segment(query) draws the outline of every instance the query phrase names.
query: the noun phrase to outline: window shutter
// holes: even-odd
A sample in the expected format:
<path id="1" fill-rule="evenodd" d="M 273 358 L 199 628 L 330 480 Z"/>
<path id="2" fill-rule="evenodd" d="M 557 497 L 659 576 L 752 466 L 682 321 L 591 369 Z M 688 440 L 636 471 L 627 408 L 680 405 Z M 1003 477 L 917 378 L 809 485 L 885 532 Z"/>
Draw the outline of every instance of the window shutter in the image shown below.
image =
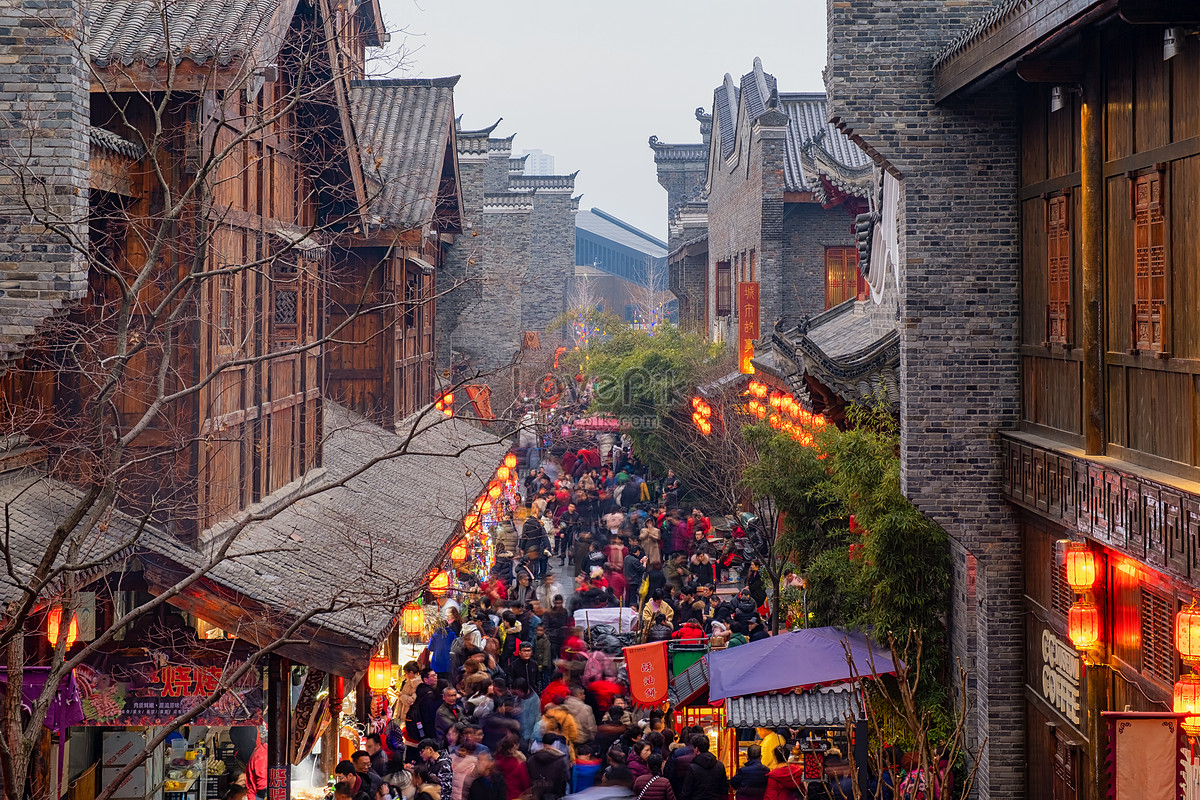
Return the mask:
<path id="1" fill-rule="evenodd" d="M 1069 218 L 1069 197 L 1064 195 L 1048 198 L 1046 223 L 1047 241 L 1047 273 L 1048 295 L 1046 336 L 1049 343 L 1069 344 L 1070 340 L 1070 264 L 1071 240 Z"/>
<path id="2" fill-rule="evenodd" d="M 1174 654 L 1172 637 L 1173 627 L 1172 603 L 1171 599 L 1149 589 L 1143 584 L 1141 594 L 1140 623 L 1141 635 L 1142 671 L 1146 674 L 1168 683 L 1174 680 Z"/>
<path id="3" fill-rule="evenodd" d="M 729 316 L 732 311 L 732 303 L 731 299 L 732 289 L 731 281 L 732 279 L 730 262 L 717 262 L 717 287 L 716 310 L 717 316 Z"/>
<path id="4" fill-rule="evenodd" d="M 1136 177 L 1134 189 L 1134 220 L 1135 268 L 1133 322 L 1133 347 L 1139 350 L 1158 351 L 1163 350 L 1163 315 L 1166 297 L 1166 267 L 1165 224 L 1162 197 L 1162 175 L 1158 171 Z"/>

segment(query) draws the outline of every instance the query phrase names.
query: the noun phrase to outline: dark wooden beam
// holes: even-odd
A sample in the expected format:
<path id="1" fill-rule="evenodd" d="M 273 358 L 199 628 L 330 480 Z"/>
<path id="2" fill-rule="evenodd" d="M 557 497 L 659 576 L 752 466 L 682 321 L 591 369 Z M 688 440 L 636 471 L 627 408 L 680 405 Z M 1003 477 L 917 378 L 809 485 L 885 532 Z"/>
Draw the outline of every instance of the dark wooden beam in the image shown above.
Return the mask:
<path id="1" fill-rule="evenodd" d="M 1016 63 L 1016 74 L 1024 81 L 1030 83 L 1050 83 L 1054 84 L 1075 83 L 1081 83 L 1084 75 L 1084 67 L 1082 61 L 1072 60 L 1034 60 L 1024 59 Z"/>
<path id="2" fill-rule="evenodd" d="M 939 102 L 1026 54 L 1072 33 L 1091 20 L 1096 19 L 1115 10 L 1117 0 L 1040 0 L 1024 5 L 1022 9 L 968 43 L 934 68 L 934 99 Z"/>

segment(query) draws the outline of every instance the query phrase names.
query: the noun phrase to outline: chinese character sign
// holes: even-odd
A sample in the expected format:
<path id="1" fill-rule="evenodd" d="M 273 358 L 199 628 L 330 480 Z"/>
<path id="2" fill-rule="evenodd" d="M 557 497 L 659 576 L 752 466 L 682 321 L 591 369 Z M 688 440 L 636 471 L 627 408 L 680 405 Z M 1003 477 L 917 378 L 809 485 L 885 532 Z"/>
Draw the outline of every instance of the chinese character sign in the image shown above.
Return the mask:
<path id="1" fill-rule="evenodd" d="M 753 374 L 755 370 L 751 362 L 754 356 L 754 342 L 760 335 L 760 284 L 756 282 L 739 282 L 737 286 L 738 314 L 738 350 L 739 372 L 743 374 Z"/>
<path id="2" fill-rule="evenodd" d="M 631 696 L 638 706 L 658 706 L 667 700 L 669 673 L 667 662 L 667 642 L 656 642 L 643 645 L 627 647 L 624 649 Z"/>

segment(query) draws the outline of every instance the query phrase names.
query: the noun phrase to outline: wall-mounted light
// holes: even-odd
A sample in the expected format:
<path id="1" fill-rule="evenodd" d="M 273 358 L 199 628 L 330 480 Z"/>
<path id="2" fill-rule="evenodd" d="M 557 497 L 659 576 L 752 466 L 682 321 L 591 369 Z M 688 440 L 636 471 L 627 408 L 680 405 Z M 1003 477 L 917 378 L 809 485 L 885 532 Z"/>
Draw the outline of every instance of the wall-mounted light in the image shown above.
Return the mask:
<path id="1" fill-rule="evenodd" d="M 1167 61 L 1179 54 L 1182 43 L 1183 33 L 1180 28 L 1172 26 L 1164 29 L 1163 34 L 1163 60 Z"/>
<path id="2" fill-rule="evenodd" d="M 1055 85 L 1051 87 L 1050 100 L 1050 110 L 1052 113 L 1060 110 L 1066 106 L 1066 91 L 1064 86 L 1060 85 Z"/>

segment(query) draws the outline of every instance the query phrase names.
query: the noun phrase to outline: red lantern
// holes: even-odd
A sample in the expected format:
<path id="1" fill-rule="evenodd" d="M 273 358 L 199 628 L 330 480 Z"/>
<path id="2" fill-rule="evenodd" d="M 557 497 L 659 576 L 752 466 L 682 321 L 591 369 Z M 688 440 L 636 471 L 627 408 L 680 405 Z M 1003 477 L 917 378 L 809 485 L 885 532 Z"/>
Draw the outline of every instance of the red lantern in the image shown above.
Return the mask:
<path id="1" fill-rule="evenodd" d="M 373 692 L 381 693 L 388 689 L 391 684 L 393 673 L 392 665 L 389 659 L 381 654 L 377 654 L 370 659 L 368 673 L 368 685 Z"/>
<path id="2" fill-rule="evenodd" d="M 1091 603 L 1086 601 L 1081 601 L 1073 604 L 1070 608 L 1068 614 L 1068 634 L 1074 647 L 1081 651 L 1087 651 L 1099 644 L 1101 632 L 1099 609 Z"/>
<path id="3" fill-rule="evenodd" d="M 464 529 L 469 534 L 474 533 L 479 526 L 480 521 L 478 514 L 469 514 L 464 519 Z"/>
<path id="4" fill-rule="evenodd" d="M 500 466 L 496 472 L 496 476 L 497 480 L 504 482 L 508 481 L 510 476 L 510 471 L 508 467 L 504 466 Z"/>
<path id="5" fill-rule="evenodd" d="M 1095 585 L 1098 575 L 1098 561 L 1096 553 L 1083 542 L 1068 542 L 1065 557 L 1067 582 L 1075 592 L 1081 594 L 1089 590 Z"/>
<path id="6" fill-rule="evenodd" d="M 60 638 L 63 610 L 59 605 L 49 609 L 47 616 L 47 637 L 52 646 L 56 646 Z M 74 645 L 78 637 L 78 622 L 77 615 L 72 615 L 66 634 L 66 648 L 68 649 Z"/>
<path id="7" fill-rule="evenodd" d="M 516 468 L 517 464 L 517 458 L 515 454 L 511 453 L 506 455 L 504 464 L 511 470 Z"/>
<path id="8" fill-rule="evenodd" d="M 419 606 L 410 604 L 405 606 L 402 611 L 402 630 L 406 636 L 413 637 L 420 635 L 424 630 L 424 609 Z"/>
<path id="9" fill-rule="evenodd" d="M 489 482 L 488 491 L 488 496 L 494 500 L 500 497 L 502 490 L 501 485 L 495 481 Z"/>
<path id="10" fill-rule="evenodd" d="M 430 591 L 437 595 L 445 594 L 448 590 L 450 585 L 450 574 L 443 570 L 435 573 L 431 576 L 428 587 Z"/>
<path id="11" fill-rule="evenodd" d="M 443 413 L 448 417 L 454 417 L 454 395 L 452 392 L 445 394 L 438 399 L 435 404 L 435 408 Z"/>
<path id="12" fill-rule="evenodd" d="M 1176 615 L 1175 622 L 1175 646 L 1184 662 L 1193 666 L 1200 664 L 1200 612 L 1194 600 L 1191 604 Z"/>
<path id="13" fill-rule="evenodd" d="M 485 498 L 480 501 L 478 506 L 480 514 L 487 514 L 491 512 L 493 505 L 490 499 Z"/>
<path id="14" fill-rule="evenodd" d="M 452 547 L 450 554 L 451 561 L 459 562 L 467 560 L 468 552 L 465 541 L 461 540 Z"/>
<path id="15" fill-rule="evenodd" d="M 1172 710 L 1176 713 L 1186 715 L 1181 723 L 1181 727 L 1188 736 L 1194 738 L 1200 735 L 1200 676 L 1191 673 L 1181 677 L 1174 685 Z"/>

